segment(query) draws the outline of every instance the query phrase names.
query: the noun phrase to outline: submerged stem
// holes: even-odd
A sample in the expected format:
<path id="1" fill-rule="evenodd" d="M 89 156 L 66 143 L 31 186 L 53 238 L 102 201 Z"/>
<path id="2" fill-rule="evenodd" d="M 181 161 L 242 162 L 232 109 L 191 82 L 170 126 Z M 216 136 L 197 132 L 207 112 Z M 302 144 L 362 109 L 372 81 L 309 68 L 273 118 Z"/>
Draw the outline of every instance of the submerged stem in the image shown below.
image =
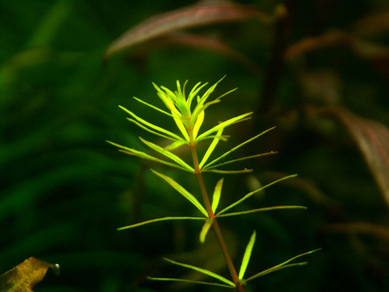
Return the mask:
<path id="1" fill-rule="evenodd" d="M 190 142 L 190 146 L 195 172 L 196 177 L 200 188 L 203 199 L 209 218 L 213 218 L 212 226 L 222 252 L 225 259 L 237 291 L 241 292 L 245 292 L 243 285 L 239 282 L 239 278 L 227 247 L 220 228 L 215 215 L 212 209 L 208 194 L 207 193 L 202 174 L 199 164 L 198 157 L 196 149 L 196 145 L 193 138 L 193 132 L 190 128 L 189 132 Z"/>

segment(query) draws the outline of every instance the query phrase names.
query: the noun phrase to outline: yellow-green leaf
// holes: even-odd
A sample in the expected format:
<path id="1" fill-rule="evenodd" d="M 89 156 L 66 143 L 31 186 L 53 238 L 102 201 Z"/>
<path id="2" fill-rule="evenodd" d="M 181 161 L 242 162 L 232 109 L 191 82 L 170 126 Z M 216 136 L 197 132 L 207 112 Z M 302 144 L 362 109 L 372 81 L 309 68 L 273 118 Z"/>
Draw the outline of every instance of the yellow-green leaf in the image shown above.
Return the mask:
<path id="1" fill-rule="evenodd" d="M 141 226 L 152 223 L 164 221 L 177 220 L 205 220 L 205 218 L 203 217 L 163 217 L 161 218 L 153 219 L 130 225 L 118 228 L 117 230 L 119 231 L 127 229 L 129 229 Z"/>
<path id="2" fill-rule="evenodd" d="M 212 142 L 208 148 L 201 161 L 199 165 L 200 169 L 202 168 L 202 167 L 206 162 L 214 150 L 220 140 L 222 136 L 222 131 L 223 133 L 224 128 L 221 128 L 217 133 L 215 137 Z"/>
<path id="3" fill-rule="evenodd" d="M 252 250 L 255 242 L 256 236 L 256 232 L 254 231 L 246 248 L 242 262 L 239 273 L 239 279 L 243 279 L 244 275 L 248 265 L 249 261 L 251 257 Z"/>
<path id="4" fill-rule="evenodd" d="M 203 226 L 201 231 L 200 234 L 199 238 L 201 243 L 204 243 L 205 241 L 206 236 L 209 230 L 212 225 L 213 221 L 213 218 L 208 218 Z"/>
<path id="5" fill-rule="evenodd" d="M 142 142 L 154 150 L 160 153 L 169 158 L 175 162 L 179 165 L 186 169 L 187 171 L 192 172 L 194 173 L 194 169 L 189 165 L 181 159 L 181 158 L 167 150 L 159 146 L 140 137 L 139 137 Z"/>
<path id="6" fill-rule="evenodd" d="M 207 282 L 201 281 L 189 280 L 185 279 L 171 278 L 161 278 L 151 277 L 147 277 L 148 279 L 158 281 L 166 281 L 181 282 L 197 284 L 201 284 L 206 285 L 215 286 L 227 288 L 234 288 L 233 286 L 216 283 Z"/>
<path id="7" fill-rule="evenodd" d="M 154 170 L 152 170 L 154 173 L 163 179 L 167 182 L 175 189 L 181 194 L 195 206 L 204 216 L 208 218 L 208 214 L 204 207 L 199 203 L 197 199 L 178 183 L 168 176 L 162 174 Z"/>
<path id="8" fill-rule="evenodd" d="M 190 265 L 178 262 L 165 258 L 163 259 L 173 264 L 184 267 L 190 269 L 191 269 L 209 276 L 217 279 L 227 284 L 232 287 L 235 287 L 235 284 L 231 281 L 215 273 L 208 270 L 197 267 Z"/>
<path id="9" fill-rule="evenodd" d="M 235 206 L 239 204 L 253 195 L 266 188 L 283 180 L 298 176 L 295 173 L 294 175 L 290 175 L 279 179 L 270 183 L 247 194 L 242 198 L 234 203 L 225 208 L 216 215 L 219 215 L 225 212 Z"/>
<path id="10" fill-rule="evenodd" d="M 220 200 L 223 183 L 223 178 L 219 180 L 215 187 L 214 194 L 213 192 L 212 206 L 212 210 L 215 214 L 216 211 Z"/>

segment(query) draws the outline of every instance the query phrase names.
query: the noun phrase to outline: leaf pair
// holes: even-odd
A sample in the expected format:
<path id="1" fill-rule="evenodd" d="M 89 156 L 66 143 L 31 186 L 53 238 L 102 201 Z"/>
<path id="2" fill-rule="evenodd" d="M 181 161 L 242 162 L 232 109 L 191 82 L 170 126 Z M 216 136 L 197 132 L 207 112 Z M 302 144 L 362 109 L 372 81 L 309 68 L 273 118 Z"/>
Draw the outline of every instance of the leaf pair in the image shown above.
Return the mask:
<path id="1" fill-rule="evenodd" d="M 253 280 L 261 276 L 286 268 L 294 266 L 301 266 L 307 264 L 307 262 L 303 262 L 288 264 L 293 260 L 320 250 L 321 249 L 316 249 L 311 251 L 300 254 L 285 261 L 277 265 L 265 270 L 258 273 L 244 280 L 244 276 L 250 260 L 256 237 L 256 233 L 255 230 L 250 239 L 245 251 L 242 262 L 239 272 L 239 283 L 234 283 L 226 278 L 211 271 L 194 266 L 164 258 L 167 261 L 172 264 L 196 271 L 211 277 L 220 281 L 222 283 L 218 283 L 199 281 L 182 279 L 174 278 L 166 278 L 148 277 L 149 279 L 159 281 L 166 281 L 187 282 L 191 283 L 222 287 L 229 288 L 235 288 L 241 284 L 245 284 L 249 281 Z"/>

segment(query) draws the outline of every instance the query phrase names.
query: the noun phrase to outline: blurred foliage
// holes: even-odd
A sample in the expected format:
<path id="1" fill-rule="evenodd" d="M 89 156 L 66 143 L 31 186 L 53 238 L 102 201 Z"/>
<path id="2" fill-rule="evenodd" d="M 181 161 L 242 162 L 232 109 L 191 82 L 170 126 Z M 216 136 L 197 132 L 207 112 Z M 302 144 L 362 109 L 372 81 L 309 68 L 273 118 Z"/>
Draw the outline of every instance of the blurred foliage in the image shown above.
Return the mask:
<path id="1" fill-rule="evenodd" d="M 309 211 L 287 211 L 257 214 L 239 218 L 225 218 L 221 223 L 232 254 L 238 262 L 252 230 L 257 230 L 257 241 L 247 275 L 278 263 L 296 254 L 319 247 L 324 250 L 311 257 L 308 266 L 278 272 L 250 283 L 251 291 L 383 291 L 389 288 L 389 192 L 388 188 L 389 62 L 389 4 L 387 0 L 329 1 L 285 0 L 288 16 L 268 23 L 251 19 L 235 23 L 220 23 L 187 29 L 205 42 L 195 45 L 162 41 L 162 45 L 147 43 L 111 57 L 103 64 L 103 55 L 111 43 L 126 31 L 152 16 L 193 4 L 195 1 L 53 1 L 1 0 L 0 5 L 0 130 L 0 274 L 5 272 L 31 256 L 61 265 L 61 274 L 58 278 L 49 271 L 45 279 L 35 287 L 35 291 L 102 291 L 220 291 L 216 289 L 146 281 L 147 276 L 176 276 L 181 272 L 161 261 L 161 256 L 165 256 L 228 275 L 212 235 L 203 246 L 197 241 L 200 228 L 196 222 L 161 223 L 136 230 L 117 232 L 115 228 L 139 221 L 171 214 L 184 215 L 188 204 L 148 172 L 150 165 L 135 158 L 122 155 L 106 143 L 107 139 L 142 150 L 137 138 L 141 130 L 125 121 L 125 114 L 118 109 L 118 103 L 153 120 L 149 111 L 132 99 L 134 95 L 152 103 L 158 101 L 151 82 L 174 88 L 175 79 L 188 80 L 191 86 L 200 81 L 214 83 L 227 73 L 215 96 L 238 86 L 237 91 L 209 111 L 215 122 L 254 109 L 257 118 L 230 129 L 232 146 L 273 125 L 278 128 L 235 157 L 277 149 L 279 154 L 244 166 L 256 168 L 251 176 L 228 177 L 223 188 L 231 203 L 238 196 L 286 173 L 299 173 L 299 178 L 266 190 L 250 201 L 256 208 L 282 204 L 306 205 Z M 268 0 L 240 2 L 270 13 L 283 1 Z M 187 188 L 196 188 L 190 177 L 179 175 Z M 210 175 L 206 179 L 210 189 L 220 176 Z M 181 276 L 198 280 L 199 274 L 189 273 Z M 164 173 L 174 177 L 176 172 L 164 169 Z"/>

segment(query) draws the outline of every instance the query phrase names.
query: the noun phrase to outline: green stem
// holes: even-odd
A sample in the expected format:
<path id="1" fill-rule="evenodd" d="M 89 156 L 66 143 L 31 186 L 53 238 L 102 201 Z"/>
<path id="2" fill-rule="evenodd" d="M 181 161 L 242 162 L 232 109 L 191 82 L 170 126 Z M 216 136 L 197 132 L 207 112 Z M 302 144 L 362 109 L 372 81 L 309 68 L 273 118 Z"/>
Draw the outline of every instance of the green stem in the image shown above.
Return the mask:
<path id="1" fill-rule="evenodd" d="M 220 228 L 215 215 L 213 212 L 209 198 L 205 186 L 201 170 L 199 166 L 199 163 L 196 149 L 196 145 L 193 138 L 193 131 L 188 130 L 191 142 L 190 147 L 193 161 L 194 165 L 195 173 L 202 195 L 206 209 L 208 213 L 209 218 L 213 218 L 212 226 L 215 234 L 218 241 L 229 270 L 237 291 L 241 292 L 245 292 L 243 285 L 239 282 L 239 278 L 227 247 Z"/>

